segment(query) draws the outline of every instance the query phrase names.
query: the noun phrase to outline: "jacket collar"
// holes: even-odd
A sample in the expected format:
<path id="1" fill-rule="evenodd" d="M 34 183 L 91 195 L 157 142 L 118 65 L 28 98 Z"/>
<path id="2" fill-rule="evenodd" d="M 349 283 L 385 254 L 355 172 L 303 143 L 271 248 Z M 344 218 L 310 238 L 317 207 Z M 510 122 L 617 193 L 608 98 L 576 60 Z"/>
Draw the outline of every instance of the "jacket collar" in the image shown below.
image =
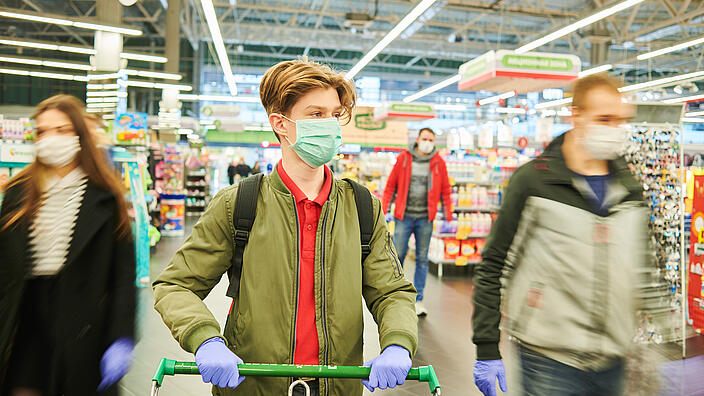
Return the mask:
<path id="1" fill-rule="evenodd" d="M 105 190 L 99 188 L 88 182 L 83 200 L 76 223 L 72 240 L 69 250 L 65 266 L 69 265 L 78 258 L 97 232 L 102 229 L 104 224 L 114 215 L 115 205 L 111 205 L 110 201 L 115 199 L 111 193 Z M 112 229 L 108 232 L 113 232 L 116 230 Z"/>
<path id="2" fill-rule="evenodd" d="M 594 194 L 586 183 L 580 183 L 574 173 L 567 168 L 562 149 L 565 137 L 568 131 L 554 139 L 548 146 L 543 154 L 536 159 L 536 167 L 541 167 L 548 170 L 545 180 L 548 183 L 570 185 L 577 189 L 583 196 L 587 197 Z M 609 181 L 604 204 L 609 206 L 618 202 L 630 194 L 640 190 L 640 186 L 634 179 L 625 161 L 622 157 L 615 160 L 609 161 L 609 172 L 612 176 Z"/>
<path id="3" fill-rule="evenodd" d="M 273 189 L 279 192 L 284 194 L 293 196 L 293 195 L 286 186 L 278 172 L 277 167 L 274 167 L 272 173 L 267 177 L 269 182 Z M 336 198 L 339 188 L 341 188 L 340 181 L 334 177 L 334 173 L 331 172 L 330 177 L 332 177 L 332 185 L 328 200 L 332 201 Z"/>

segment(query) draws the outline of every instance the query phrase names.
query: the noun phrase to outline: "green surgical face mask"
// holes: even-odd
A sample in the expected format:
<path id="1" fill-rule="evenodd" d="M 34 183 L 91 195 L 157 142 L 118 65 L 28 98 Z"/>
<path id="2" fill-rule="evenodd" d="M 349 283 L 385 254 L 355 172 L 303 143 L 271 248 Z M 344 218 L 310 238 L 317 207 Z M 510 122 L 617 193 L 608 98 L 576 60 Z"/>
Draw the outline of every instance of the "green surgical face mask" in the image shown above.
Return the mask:
<path id="1" fill-rule="evenodd" d="M 316 168 L 330 162 L 337 153 L 342 144 L 341 129 L 338 119 L 334 118 L 314 119 L 292 120 L 287 117 L 282 115 L 286 119 L 296 124 L 297 141 L 293 144 L 286 138 L 290 145 L 290 147 L 301 159 L 311 167 Z"/>

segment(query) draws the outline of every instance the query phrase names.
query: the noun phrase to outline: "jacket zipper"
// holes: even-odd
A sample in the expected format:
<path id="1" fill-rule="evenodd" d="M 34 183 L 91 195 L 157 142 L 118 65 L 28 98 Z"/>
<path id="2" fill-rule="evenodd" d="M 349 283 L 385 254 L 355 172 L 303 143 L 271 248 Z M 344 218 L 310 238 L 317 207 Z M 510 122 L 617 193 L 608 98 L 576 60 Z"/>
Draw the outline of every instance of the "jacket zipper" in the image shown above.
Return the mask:
<path id="1" fill-rule="evenodd" d="M 300 227 L 298 215 L 295 198 L 292 198 L 294 211 L 296 220 L 296 242 L 297 260 L 296 279 L 295 302 L 294 309 L 293 336 L 291 346 L 291 364 L 293 364 L 295 359 L 296 339 L 296 331 L 298 310 L 299 300 L 300 278 Z M 291 383 L 294 381 L 290 381 Z"/>
<path id="2" fill-rule="evenodd" d="M 394 261 L 397 271 L 397 276 L 400 277 L 402 272 L 400 261 L 398 257 L 394 252 L 394 250 L 392 247 L 392 238 L 390 232 L 387 232 L 387 248 L 391 256 Z"/>
<path id="3" fill-rule="evenodd" d="M 322 310 L 321 319 L 324 341 L 325 343 L 323 347 L 325 351 L 324 356 L 324 364 L 329 365 L 329 350 L 328 346 L 329 344 L 326 323 L 326 314 L 325 291 L 326 291 L 325 284 L 325 248 L 326 246 L 325 237 L 327 230 L 327 223 L 329 208 L 329 203 L 326 203 L 326 207 L 325 214 L 322 225 L 321 240 L 322 253 L 321 256 L 321 298 Z M 325 395 L 329 395 L 328 380 L 324 378 Z"/>

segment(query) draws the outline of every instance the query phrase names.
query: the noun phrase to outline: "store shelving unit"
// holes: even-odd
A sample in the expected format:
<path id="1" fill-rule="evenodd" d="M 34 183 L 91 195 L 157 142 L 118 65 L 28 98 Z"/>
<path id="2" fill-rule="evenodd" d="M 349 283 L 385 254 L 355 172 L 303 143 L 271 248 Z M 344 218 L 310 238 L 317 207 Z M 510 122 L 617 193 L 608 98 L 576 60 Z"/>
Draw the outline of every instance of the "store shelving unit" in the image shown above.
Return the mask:
<path id="1" fill-rule="evenodd" d="M 209 193 L 209 186 L 207 169 L 204 167 L 194 169 L 186 169 L 186 179 L 184 185 L 187 191 L 186 198 L 186 216 L 199 216 L 204 213 L 208 203 Z"/>

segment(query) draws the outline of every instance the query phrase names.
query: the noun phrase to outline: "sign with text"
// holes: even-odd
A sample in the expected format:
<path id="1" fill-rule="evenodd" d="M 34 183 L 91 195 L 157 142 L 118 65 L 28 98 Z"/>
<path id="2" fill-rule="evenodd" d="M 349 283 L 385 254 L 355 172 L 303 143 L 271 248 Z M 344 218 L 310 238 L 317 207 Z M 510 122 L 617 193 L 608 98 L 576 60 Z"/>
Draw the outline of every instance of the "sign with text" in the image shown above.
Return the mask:
<path id="1" fill-rule="evenodd" d="M 391 119 L 383 120 L 374 120 L 374 109 L 370 107 L 356 107 L 349 123 L 341 126 L 342 139 L 345 144 L 358 144 L 366 146 L 371 146 L 392 145 L 405 147 L 408 143 L 408 129 L 405 121 L 399 121 Z"/>

